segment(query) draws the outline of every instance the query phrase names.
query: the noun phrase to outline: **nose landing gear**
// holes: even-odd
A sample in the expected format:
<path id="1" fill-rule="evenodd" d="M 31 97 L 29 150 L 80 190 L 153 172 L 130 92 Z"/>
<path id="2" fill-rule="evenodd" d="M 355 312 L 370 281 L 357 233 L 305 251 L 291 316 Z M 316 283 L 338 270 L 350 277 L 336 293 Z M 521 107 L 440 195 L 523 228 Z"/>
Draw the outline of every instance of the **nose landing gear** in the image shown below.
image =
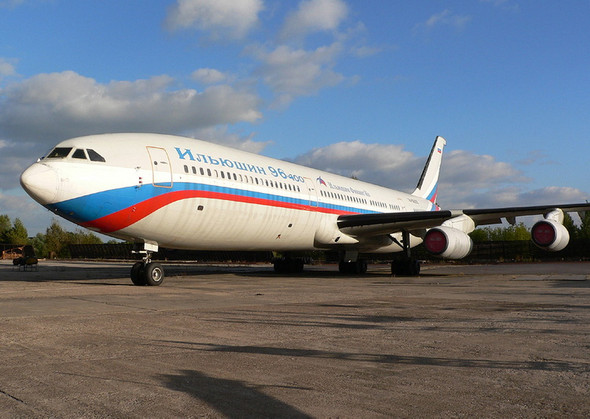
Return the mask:
<path id="1" fill-rule="evenodd" d="M 138 261 L 132 266 L 130 274 L 133 284 L 139 286 L 147 285 L 150 286 L 158 286 L 162 284 L 164 280 L 164 270 L 161 264 L 152 262 L 151 257 L 152 252 L 158 251 L 158 247 L 157 243 L 136 243 L 134 247 L 133 253 L 144 253 L 145 255 L 142 261 Z"/>
<path id="2" fill-rule="evenodd" d="M 158 286 L 162 284 L 164 280 L 164 270 L 161 264 L 152 262 L 140 261 L 134 264 L 131 269 L 131 279 L 134 285 L 141 286 L 145 285 L 154 286 Z"/>

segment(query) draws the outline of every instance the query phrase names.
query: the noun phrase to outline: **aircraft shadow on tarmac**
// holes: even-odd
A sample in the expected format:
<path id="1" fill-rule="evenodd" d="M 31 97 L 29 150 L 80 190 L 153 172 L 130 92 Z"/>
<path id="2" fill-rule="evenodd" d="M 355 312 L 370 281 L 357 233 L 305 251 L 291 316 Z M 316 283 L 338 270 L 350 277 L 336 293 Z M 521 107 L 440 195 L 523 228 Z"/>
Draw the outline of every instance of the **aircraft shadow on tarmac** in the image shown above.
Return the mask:
<path id="1" fill-rule="evenodd" d="M 184 392 L 206 403 L 225 417 L 234 418 L 241 417 L 245 418 L 274 417 L 311 418 L 300 410 L 262 392 L 260 388 L 266 386 L 250 385 L 242 381 L 213 377 L 198 371 L 190 370 L 184 370 L 178 375 L 163 375 L 159 376 L 166 387 L 172 390 Z M 305 390 L 305 388 L 296 387 L 300 389 Z"/>
<path id="2" fill-rule="evenodd" d="M 356 353 L 329 351 L 323 350 L 258 346 L 220 345 L 207 343 L 176 341 L 163 341 L 164 344 L 172 344 L 192 347 L 196 351 L 240 353 L 290 357 L 304 357 L 334 359 L 358 362 L 373 362 L 379 364 L 391 364 L 448 367 L 459 368 L 472 368 L 495 369 L 550 371 L 573 371 L 581 373 L 586 373 L 590 371 L 590 364 L 561 361 L 509 361 L 485 359 L 466 359 L 386 354 Z"/>
<path id="3" fill-rule="evenodd" d="M 191 276 L 232 275 L 240 277 L 275 278 L 279 279 L 287 277 L 300 278 L 387 278 L 396 280 L 448 276 L 444 274 L 434 274 L 424 273 L 417 277 L 395 277 L 388 271 L 388 267 L 377 265 L 375 269 L 366 273 L 361 276 L 342 274 L 335 267 L 328 265 L 314 267 L 301 273 L 291 274 L 282 274 L 274 272 L 273 268 L 257 265 L 248 266 L 240 265 L 210 265 L 188 264 L 163 264 L 167 279 Z M 0 281 L 50 282 L 55 281 L 85 281 L 108 279 L 128 278 L 130 274 L 131 264 L 116 264 L 104 266 L 99 263 L 91 263 L 87 265 L 82 262 L 76 262 L 74 266 L 66 262 L 58 265 L 40 263 L 37 271 L 20 271 L 11 266 L 0 266 Z M 110 283 L 109 285 L 132 285 L 130 281 L 123 283 Z M 96 284 L 108 285 L 104 282 L 96 282 Z"/>

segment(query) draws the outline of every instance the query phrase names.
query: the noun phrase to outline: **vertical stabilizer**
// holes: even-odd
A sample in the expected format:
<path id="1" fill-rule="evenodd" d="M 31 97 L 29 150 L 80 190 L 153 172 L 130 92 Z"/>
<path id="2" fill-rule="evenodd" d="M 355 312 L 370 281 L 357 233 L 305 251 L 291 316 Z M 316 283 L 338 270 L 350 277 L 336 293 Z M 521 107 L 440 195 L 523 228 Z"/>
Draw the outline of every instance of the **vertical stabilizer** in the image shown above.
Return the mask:
<path id="1" fill-rule="evenodd" d="M 431 151 L 417 186 L 412 195 L 427 199 L 436 205 L 439 175 L 441 165 L 444 146 L 446 145 L 446 141 L 442 136 L 437 136 L 435 140 Z"/>

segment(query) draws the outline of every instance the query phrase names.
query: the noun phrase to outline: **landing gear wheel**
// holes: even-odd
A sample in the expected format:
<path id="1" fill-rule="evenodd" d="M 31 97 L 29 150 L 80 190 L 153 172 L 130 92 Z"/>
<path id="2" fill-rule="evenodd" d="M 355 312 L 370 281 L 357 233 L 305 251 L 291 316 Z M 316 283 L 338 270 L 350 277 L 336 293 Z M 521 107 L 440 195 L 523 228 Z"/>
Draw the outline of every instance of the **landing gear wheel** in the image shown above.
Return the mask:
<path id="1" fill-rule="evenodd" d="M 391 269 L 392 275 L 397 276 L 415 276 L 419 275 L 421 266 L 419 261 L 414 259 L 405 260 L 393 261 L 391 264 Z"/>
<path id="2" fill-rule="evenodd" d="M 143 275 L 142 275 L 144 279 L 146 284 L 150 286 L 158 286 L 162 284 L 164 279 L 164 270 L 162 266 L 158 263 L 148 263 L 145 267 L 143 271 Z"/>
<path id="3" fill-rule="evenodd" d="M 131 269 L 131 274 L 130 274 L 133 284 L 137 286 L 143 286 L 147 284 L 145 280 L 145 278 L 143 274 L 144 267 L 144 263 L 142 262 L 136 262 Z"/>
<path id="4" fill-rule="evenodd" d="M 275 260 L 273 264 L 275 272 L 285 274 L 302 273 L 304 269 L 304 263 L 303 259 L 297 258 L 284 258 Z"/>
<path id="5" fill-rule="evenodd" d="M 421 266 L 419 261 L 417 260 L 413 260 L 413 259 L 408 261 L 407 266 L 407 274 L 410 276 L 418 276 L 420 272 L 420 268 Z"/>
<path id="6" fill-rule="evenodd" d="M 362 259 L 355 261 L 349 261 L 345 262 L 343 261 L 339 263 L 339 269 L 340 273 L 347 274 L 365 274 L 367 271 L 367 261 Z"/>

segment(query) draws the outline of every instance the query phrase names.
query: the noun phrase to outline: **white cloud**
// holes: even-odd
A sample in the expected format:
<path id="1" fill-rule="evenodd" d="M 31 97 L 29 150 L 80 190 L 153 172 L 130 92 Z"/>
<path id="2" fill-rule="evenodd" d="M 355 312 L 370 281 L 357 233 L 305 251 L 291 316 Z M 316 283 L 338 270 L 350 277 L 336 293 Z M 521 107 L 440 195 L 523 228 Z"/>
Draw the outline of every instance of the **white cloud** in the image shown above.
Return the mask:
<path id="1" fill-rule="evenodd" d="M 530 191 L 527 187 L 530 180 L 519 171 L 507 163 L 497 161 L 494 157 L 487 155 L 479 155 L 460 150 L 445 152 L 439 185 L 439 204 L 444 208 L 482 208 L 555 203 L 583 202 L 587 196 L 584 192 L 574 188 L 553 186 Z M 359 141 L 351 142 L 341 142 L 312 150 L 295 158 L 294 162 L 349 177 L 353 175 L 364 181 L 403 191 L 410 192 L 415 188 L 426 159 L 404 150 L 402 145 L 367 144 Z"/>
<path id="2" fill-rule="evenodd" d="M 379 47 L 361 46 L 356 46 L 358 47 L 353 47 L 351 48 L 351 52 L 354 56 L 362 58 L 372 56 L 377 54 L 383 51 L 383 48 Z"/>
<path id="3" fill-rule="evenodd" d="M 194 71 L 191 75 L 193 79 L 203 84 L 217 84 L 233 80 L 231 76 L 220 71 L 215 69 L 207 68 L 201 68 Z"/>
<path id="4" fill-rule="evenodd" d="M 258 15 L 263 9 L 263 0 L 177 0 L 175 4 L 169 8 L 165 26 L 172 30 L 193 28 L 204 31 L 208 31 L 213 39 L 221 39 L 225 38 L 238 39 L 242 38 L 254 27 L 258 24 Z"/>
<path id="5" fill-rule="evenodd" d="M 315 31 L 332 31 L 337 29 L 340 24 L 346 17 L 348 13 L 348 7 L 342 0 L 305 0 L 300 3 L 298 9 L 287 17 L 281 33 L 282 39 L 287 39 L 291 37 L 299 37 Z"/>
<path id="6" fill-rule="evenodd" d="M 522 200 L 521 202 L 527 202 L 527 205 L 540 205 L 547 204 L 548 202 L 557 204 L 574 203 L 585 202 L 588 197 L 588 194 L 576 188 L 568 187 L 549 186 L 543 188 L 524 192 L 519 195 Z"/>
<path id="7" fill-rule="evenodd" d="M 16 68 L 15 64 L 16 60 L 8 59 L 0 57 L 0 82 L 6 81 L 4 80 L 6 79 L 15 76 L 17 76 Z"/>
<path id="8" fill-rule="evenodd" d="M 332 71 L 337 56 L 341 53 L 342 47 L 338 42 L 326 47 L 320 47 L 312 51 L 308 51 L 301 49 L 294 49 L 284 44 L 269 52 L 261 49 L 254 50 L 254 55 L 260 60 L 262 64 L 258 71 L 262 76 L 263 80 L 279 98 L 277 102 L 281 105 L 285 105 L 291 102 L 297 96 L 311 95 L 325 87 L 335 86 L 346 79 L 342 74 Z"/>
<path id="9" fill-rule="evenodd" d="M 185 132 L 185 135 L 198 139 L 223 145 L 242 150 L 254 153 L 259 153 L 271 143 L 270 141 L 262 142 L 254 141 L 254 133 L 244 136 L 234 133 L 229 131 L 227 126 L 217 126 L 193 130 Z"/>
<path id="10" fill-rule="evenodd" d="M 444 158 L 444 165 L 441 174 L 441 182 L 459 188 L 467 187 L 472 188 L 484 188 L 499 184 L 512 182 L 525 183 L 530 181 L 522 173 L 507 163 L 496 161 L 494 157 L 489 155 L 479 155 L 469 152 L 461 150 L 454 150 L 445 153 Z"/>
<path id="11" fill-rule="evenodd" d="M 498 7 L 505 10 L 514 12 L 518 12 L 520 10 L 520 6 L 515 2 L 511 0 L 480 0 L 480 2 L 492 4 L 494 7 Z"/>
<path id="12" fill-rule="evenodd" d="M 24 215 L 26 217 L 28 212 L 36 209 L 41 206 L 27 196 L 20 194 L 18 195 L 10 193 L 5 193 L 0 189 L 0 214 L 6 214 L 12 219 L 18 217 L 22 220 Z"/>
<path id="13" fill-rule="evenodd" d="M 158 132 L 181 133 L 188 130 L 238 122 L 254 122 L 262 117 L 259 109 L 260 101 L 257 95 L 249 91 L 239 90 L 227 85 L 217 85 L 209 87 L 201 92 L 191 89 L 171 89 L 174 80 L 167 76 L 157 76 L 146 80 L 126 81 L 115 81 L 104 84 L 70 71 L 59 73 L 41 74 L 10 86 L 0 91 L 0 135 L 11 140 L 29 139 L 44 140 L 54 143 L 61 139 L 83 134 L 123 131 Z"/>
<path id="14" fill-rule="evenodd" d="M 49 147 L 41 146 L 40 148 L 36 143 L 23 141 L 17 142 L 12 142 L 5 140 L 0 140 L 0 191 L 15 188 L 20 188 L 19 183 L 19 177 L 21 172 L 27 167 L 49 151 Z"/>
<path id="15" fill-rule="evenodd" d="M 415 31 L 420 30 L 424 30 L 429 31 L 435 28 L 435 27 L 446 26 L 454 28 L 457 30 L 462 30 L 471 20 L 471 16 L 464 16 L 453 14 L 450 10 L 446 9 L 441 12 L 433 15 L 428 18 L 425 22 L 417 24 L 414 29 Z"/>
<path id="16" fill-rule="evenodd" d="M 551 186 L 532 190 L 525 189 L 523 184 L 511 185 L 507 184 L 496 188 L 484 189 L 453 189 L 452 194 L 453 200 L 450 204 L 448 199 L 445 199 L 444 204 L 447 208 L 495 208 L 521 206 L 576 203 L 585 201 L 589 194 L 576 188 L 568 187 Z"/>
<path id="17" fill-rule="evenodd" d="M 0 8 L 14 8 L 18 6 L 19 6 L 25 2 L 25 0 L 0 0 Z"/>
<path id="18" fill-rule="evenodd" d="M 12 76 L 16 74 L 16 71 L 14 63 L 9 60 L 5 58 L 0 57 L 0 78 L 8 76 Z"/>
<path id="19" fill-rule="evenodd" d="M 400 188 L 408 186 L 400 183 L 401 171 L 406 169 L 415 159 L 413 154 L 403 150 L 403 146 L 397 145 L 367 144 L 357 140 L 350 142 L 341 142 L 314 149 L 304 154 L 297 156 L 294 161 L 299 164 L 316 168 L 345 176 L 355 176 L 361 180 L 386 186 Z"/>

